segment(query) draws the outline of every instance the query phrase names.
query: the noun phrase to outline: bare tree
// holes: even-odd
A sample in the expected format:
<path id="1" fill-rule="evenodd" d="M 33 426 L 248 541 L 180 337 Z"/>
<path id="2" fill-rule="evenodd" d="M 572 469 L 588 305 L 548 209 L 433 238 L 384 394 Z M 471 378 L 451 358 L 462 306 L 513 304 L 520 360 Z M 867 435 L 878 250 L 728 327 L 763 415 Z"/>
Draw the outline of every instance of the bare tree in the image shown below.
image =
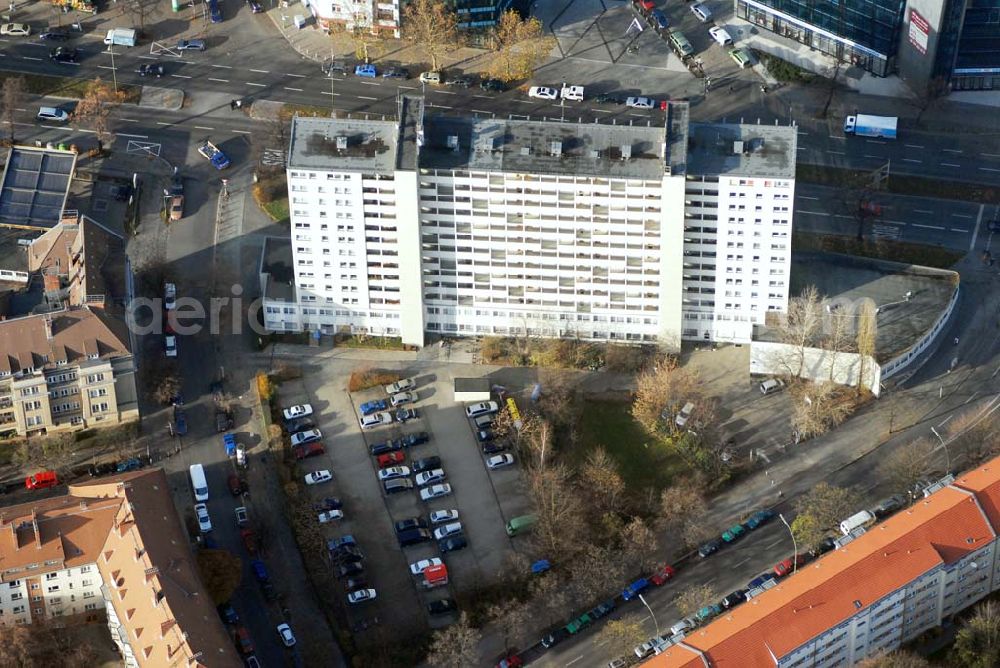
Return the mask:
<path id="1" fill-rule="evenodd" d="M 545 59 L 554 47 L 554 39 L 545 35 L 542 23 L 535 17 L 522 20 L 516 11 L 510 10 L 502 14 L 491 35 L 491 47 L 493 57 L 487 69 L 488 76 L 507 82 L 517 79 L 530 78 L 536 69 Z"/>
<path id="2" fill-rule="evenodd" d="M 620 533 L 621 554 L 628 567 L 628 572 L 645 571 L 653 569 L 659 561 L 658 541 L 655 533 L 642 518 L 634 517 L 623 527 Z"/>
<path id="3" fill-rule="evenodd" d="M 690 586 L 679 592 L 674 601 L 675 607 L 682 616 L 689 616 L 694 615 L 704 607 L 713 603 L 721 597 L 714 588 L 706 584 L 696 584 Z"/>
<path id="4" fill-rule="evenodd" d="M 533 608 L 541 617 L 545 619 L 546 625 L 550 625 L 561 619 L 570 605 L 569 586 L 558 573 L 550 571 L 542 576 L 532 579 L 529 584 L 529 591 Z"/>
<path id="5" fill-rule="evenodd" d="M 463 611 L 457 622 L 437 631 L 433 635 L 427 662 L 432 666 L 443 668 L 463 668 L 478 663 L 478 646 L 481 636 L 480 631 L 472 627 L 469 621 L 467 613 Z"/>
<path id="6" fill-rule="evenodd" d="M 880 476 L 890 484 L 896 492 L 910 491 L 916 483 L 930 473 L 934 446 L 929 440 L 921 438 L 898 448 L 885 458 L 879 467 Z"/>
<path id="7" fill-rule="evenodd" d="M 881 653 L 875 656 L 863 660 L 857 664 L 857 668 L 931 668 L 931 664 L 923 657 L 905 650 L 897 650 L 887 653 Z"/>
<path id="8" fill-rule="evenodd" d="M 692 402 L 697 407 L 701 400 L 701 393 L 697 391 L 699 380 L 698 375 L 689 369 L 679 367 L 676 360 L 671 357 L 663 357 L 636 378 L 636 391 L 631 414 L 649 433 L 662 436 L 674 434 L 678 428 L 675 421 L 675 416 L 686 402 Z"/>
<path id="9" fill-rule="evenodd" d="M 991 409 L 984 410 L 976 408 L 968 410 L 958 415 L 948 423 L 945 437 L 953 460 L 957 461 L 966 457 L 971 465 L 975 465 L 993 457 L 1000 452 L 1000 422 Z"/>
<path id="10" fill-rule="evenodd" d="M 605 624 L 598 633 L 594 643 L 598 645 L 605 646 L 612 657 L 623 655 L 631 656 L 635 646 L 647 640 L 649 633 L 644 629 L 642 621 L 638 615 L 634 614 L 616 619 L 613 619 Z"/>
<path id="11" fill-rule="evenodd" d="M 807 383 L 803 382 L 794 382 L 788 387 L 793 400 L 792 426 L 802 439 L 823 434 L 848 418 L 855 408 L 855 401 L 844 387 L 830 382 Z"/>
<path id="12" fill-rule="evenodd" d="M 589 453 L 580 472 L 580 487 L 593 500 L 592 507 L 598 508 L 605 513 L 616 513 L 621 511 L 626 489 L 624 480 L 618 470 L 617 464 L 604 447 L 597 447 Z"/>
<path id="13" fill-rule="evenodd" d="M 13 76 L 4 79 L 0 96 L 0 104 L 2 104 L 0 111 L 3 121 L 8 126 L 8 137 L 11 144 L 14 143 L 15 135 L 14 126 L 17 109 L 23 106 L 25 91 L 25 81 L 23 77 L 17 76 Z"/>
<path id="14" fill-rule="evenodd" d="M 461 45 L 460 34 L 458 28 L 458 18 L 453 9 L 442 0 L 414 0 L 404 9 L 404 36 L 415 44 L 430 60 L 430 70 L 438 71 L 443 57 Z"/>
<path id="15" fill-rule="evenodd" d="M 821 481 L 806 495 L 797 502 L 798 514 L 791 525 L 791 529 L 802 549 L 810 549 L 819 545 L 830 531 L 844 519 L 856 512 L 858 500 L 855 491 L 834 486 Z"/>
<path id="16" fill-rule="evenodd" d="M 97 137 L 100 149 L 113 138 L 111 131 L 111 123 L 112 113 L 124 100 L 124 93 L 117 91 L 110 85 L 98 77 L 89 84 L 83 96 L 77 104 L 72 118 L 77 121 L 86 121 L 90 123 Z"/>
<path id="17" fill-rule="evenodd" d="M 869 361 L 874 361 L 876 352 L 877 330 L 877 307 L 871 299 L 865 299 L 859 308 L 856 341 L 856 346 L 859 357 L 859 364 L 858 393 L 861 394 L 870 384 L 871 365 Z"/>
<path id="18" fill-rule="evenodd" d="M 526 471 L 529 495 L 532 499 L 537 520 L 532 533 L 532 541 L 537 544 L 539 551 L 547 555 L 549 559 L 557 561 L 565 560 L 580 549 L 582 538 L 586 533 L 583 511 L 584 505 L 570 482 L 570 472 L 565 466 L 557 465 L 541 469 L 530 469 Z"/>
<path id="19" fill-rule="evenodd" d="M 828 365 L 828 381 L 833 382 L 837 381 L 837 366 L 840 352 L 849 352 L 853 344 L 851 335 L 855 313 L 845 305 L 841 304 L 835 309 L 831 310 L 826 319 L 826 336 L 823 341 L 823 348 L 827 351 L 826 358 Z"/>
<path id="20" fill-rule="evenodd" d="M 499 603 L 491 605 L 487 610 L 487 616 L 490 621 L 499 632 L 503 639 L 505 651 L 515 646 L 519 646 L 523 641 L 529 628 L 530 619 L 528 615 L 529 609 L 520 601 L 512 598 Z"/>
<path id="21" fill-rule="evenodd" d="M 805 349 L 816 345 L 821 329 L 822 321 L 819 294 L 815 286 L 808 286 L 796 297 L 789 300 L 788 311 L 781 317 L 782 321 L 777 328 L 779 336 L 782 342 L 792 347 L 793 353 L 786 363 L 788 376 L 801 377 L 805 367 Z"/>
<path id="22" fill-rule="evenodd" d="M 625 577 L 624 566 L 616 550 L 609 546 L 587 545 L 569 564 L 569 594 L 574 603 L 579 606 L 589 605 L 599 597 L 607 595 Z"/>
<path id="23" fill-rule="evenodd" d="M 124 13 L 129 16 L 134 26 L 141 31 L 145 29 L 145 22 L 150 15 L 155 9 L 158 4 L 158 0 L 124 0 L 120 5 Z"/>
<path id="24" fill-rule="evenodd" d="M 704 524 L 700 519 L 706 508 L 704 497 L 697 483 L 685 481 L 662 490 L 660 497 L 658 513 L 658 528 L 666 533 L 672 541 L 679 537 L 688 548 L 698 544 L 705 538 Z"/>

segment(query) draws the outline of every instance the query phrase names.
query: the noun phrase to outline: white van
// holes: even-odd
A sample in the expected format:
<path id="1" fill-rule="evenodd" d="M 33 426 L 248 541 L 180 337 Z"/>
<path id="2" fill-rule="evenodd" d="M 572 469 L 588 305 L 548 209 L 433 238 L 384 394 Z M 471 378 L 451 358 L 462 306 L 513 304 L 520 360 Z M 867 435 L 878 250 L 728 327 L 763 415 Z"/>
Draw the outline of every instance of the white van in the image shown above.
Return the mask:
<path id="1" fill-rule="evenodd" d="M 207 482 L 203 468 L 201 464 L 190 465 L 189 472 L 192 486 L 194 493 L 195 500 L 199 502 L 206 502 L 209 498 L 209 494 Z"/>
<path id="2" fill-rule="evenodd" d="M 859 512 L 840 523 L 840 531 L 846 536 L 859 527 L 866 527 L 875 522 L 875 516 L 870 512 L 865 510 Z"/>
<path id="3" fill-rule="evenodd" d="M 760 390 L 763 395 L 767 395 L 780 390 L 784 387 L 784 383 L 781 379 L 771 378 L 760 383 L 759 386 Z"/>
<path id="4" fill-rule="evenodd" d="M 561 98 L 565 100 L 576 101 L 582 101 L 584 98 L 584 87 L 577 85 L 568 85 L 564 84 L 561 89 L 560 94 Z"/>

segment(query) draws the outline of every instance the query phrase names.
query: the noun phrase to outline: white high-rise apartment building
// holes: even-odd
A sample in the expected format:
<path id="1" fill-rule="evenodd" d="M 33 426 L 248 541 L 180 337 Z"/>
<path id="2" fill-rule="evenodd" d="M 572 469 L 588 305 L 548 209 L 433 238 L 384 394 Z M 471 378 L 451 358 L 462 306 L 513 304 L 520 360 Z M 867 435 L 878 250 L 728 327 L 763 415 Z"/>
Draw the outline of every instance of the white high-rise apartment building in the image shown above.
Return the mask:
<path id="1" fill-rule="evenodd" d="M 294 304 L 282 299 L 288 290 L 265 288 L 264 319 L 268 329 L 363 333 L 401 337 L 406 344 L 423 345 L 425 335 L 533 335 L 678 345 L 681 338 L 713 337 L 749 341 L 753 323 L 771 308 L 783 309 L 786 299 L 768 298 L 773 292 L 750 289 L 750 275 L 761 270 L 749 251 L 756 234 L 771 236 L 775 218 L 769 210 L 766 226 L 738 219 L 740 193 L 750 202 L 763 192 L 771 205 L 772 179 L 792 193 L 794 171 L 794 127 L 710 126 L 746 143 L 761 141 L 756 151 L 733 153 L 733 142 L 695 147 L 707 155 L 690 152 L 686 104 L 669 105 L 665 125 L 625 125 L 426 115 L 420 98 L 404 98 L 398 121 L 298 118 L 294 121 L 288 163 Z M 731 234 L 733 243 L 747 244 L 747 259 L 721 261 L 711 254 Z M 693 190 L 719 189 L 724 182 L 727 194 L 693 197 Z M 710 210 L 731 198 L 734 208 L 731 217 Z M 722 270 L 735 280 L 737 265 L 747 288 L 715 276 Z M 690 166 L 699 162 L 718 171 L 694 177 Z M 781 281 L 787 286 L 788 253 L 786 240 Z M 717 307 L 709 298 L 712 289 L 726 295 Z M 726 228 L 710 229 L 711 222 L 722 218 Z M 723 329 L 715 323 L 731 321 L 740 325 Z"/>

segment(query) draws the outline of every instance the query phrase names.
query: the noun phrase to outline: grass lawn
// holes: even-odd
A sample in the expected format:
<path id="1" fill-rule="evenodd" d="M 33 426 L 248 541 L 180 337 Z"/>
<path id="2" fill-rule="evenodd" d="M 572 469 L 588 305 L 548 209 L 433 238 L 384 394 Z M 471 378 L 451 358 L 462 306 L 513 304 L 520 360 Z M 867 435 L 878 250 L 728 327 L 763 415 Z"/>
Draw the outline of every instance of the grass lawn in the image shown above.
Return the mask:
<path id="1" fill-rule="evenodd" d="M 631 416 L 629 402 L 585 400 L 580 427 L 580 444 L 577 450 L 571 454 L 577 463 L 582 463 L 591 449 L 602 445 L 615 460 L 629 490 L 635 494 L 651 487 L 658 491 L 670 485 L 675 476 L 688 470 L 683 462 L 665 446 L 655 443 Z"/>

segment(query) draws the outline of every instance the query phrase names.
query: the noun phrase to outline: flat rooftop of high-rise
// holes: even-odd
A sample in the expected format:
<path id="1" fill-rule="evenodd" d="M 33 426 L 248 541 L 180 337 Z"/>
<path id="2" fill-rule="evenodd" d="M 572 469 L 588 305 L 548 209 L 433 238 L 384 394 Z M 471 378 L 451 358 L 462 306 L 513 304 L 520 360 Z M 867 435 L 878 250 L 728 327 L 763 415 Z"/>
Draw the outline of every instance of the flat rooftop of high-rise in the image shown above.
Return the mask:
<path id="1" fill-rule="evenodd" d="M 707 123 L 691 123 L 688 132 L 688 173 L 694 175 L 720 175 L 782 178 L 794 179 L 795 175 L 797 143 L 797 130 L 796 126 Z"/>
<path id="2" fill-rule="evenodd" d="M 673 153 L 678 143 L 664 125 L 591 123 L 484 118 L 468 116 L 434 115 L 424 118 L 424 143 L 420 150 L 419 165 L 422 169 L 468 170 L 641 179 L 660 179 L 677 165 L 682 165 L 684 158 Z M 686 122 L 669 124 L 686 130 Z"/>
<path id="3" fill-rule="evenodd" d="M 327 171 L 390 173 L 394 171 L 397 151 L 398 125 L 395 120 L 374 120 L 354 118 L 300 117 L 293 120 L 289 145 L 288 168 Z"/>

